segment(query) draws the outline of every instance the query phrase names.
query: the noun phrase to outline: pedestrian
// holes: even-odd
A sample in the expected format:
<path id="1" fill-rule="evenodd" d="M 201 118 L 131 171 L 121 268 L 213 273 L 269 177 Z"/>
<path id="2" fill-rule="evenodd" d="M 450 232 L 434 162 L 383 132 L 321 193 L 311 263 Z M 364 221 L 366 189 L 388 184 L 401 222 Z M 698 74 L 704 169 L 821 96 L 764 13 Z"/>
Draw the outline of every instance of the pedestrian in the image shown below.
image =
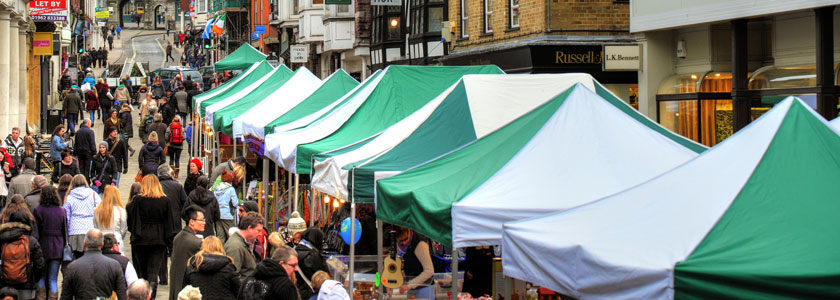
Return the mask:
<path id="1" fill-rule="evenodd" d="M 178 36 L 178 39 L 181 45 L 184 45 L 185 38 L 185 34 L 184 32 L 180 32 Z"/>
<path id="2" fill-rule="evenodd" d="M 5 144 L 7 152 L 10 154 L 12 162 L 15 167 L 11 170 L 14 177 L 19 174 L 23 159 L 25 150 L 24 138 L 20 135 L 20 131 L 19 127 L 13 127 L 10 134 L 9 134 L 2 143 Z"/>
<path id="3" fill-rule="evenodd" d="M 205 61 L 205 57 L 204 53 L 201 53 L 201 51 L 198 55 L 197 59 L 196 57 L 197 67 L 199 67 L 203 66 Z"/>
<path id="4" fill-rule="evenodd" d="M 128 89 L 129 95 L 133 94 L 133 86 L 130 74 L 126 74 L 124 78 L 122 80 L 123 83 L 126 87 Z M 127 103 L 130 101 L 126 100 L 125 103 Z"/>
<path id="5" fill-rule="evenodd" d="M 233 158 L 226 162 L 220 164 L 214 168 L 211 174 L 210 179 L 211 184 L 215 184 L 216 180 L 222 173 L 224 171 L 232 172 L 236 167 L 245 165 L 246 161 L 244 156 L 239 156 L 234 158 Z"/>
<path id="6" fill-rule="evenodd" d="M 174 95 L 175 103 L 174 103 L 177 110 L 178 115 L 182 115 L 182 119 L 186 118 L 190 110 L 189 99 L 189 95 L 186 89 L 186 84 L 194 88 L 194 81 L 188 80 L 178 87 L 178 91 Z"/>
<path id="7" fill-rule="evenodd" d="M 183 288 L 188 259 L 200 251 L 203 235 L 198 235 L 204 231 L 205 224 L 204 220 L 205 218 L 203 211 L 198 207 L 194 206 L 187 206 L 184 210 L 184 216 L 187 226 L 184 226 L 174 238 L 171 260 L 171 269 L 169 270 L 170 284 L 170 300 L 177 300 L 177 294 L 173 291 L 179 291 Z"/>
<path id="8" fill-rule="evenodd" d="M 64 116 L 67 121 L 67 126 L 69 129 L 71 137 L 75 135 L 75 124 L 79 114 L 82 104 L 81 98 L 78 93 L 78 86 L 73 84 L 69 93 L 65 97 L 63 107 Z"/>
<path id="9" fill-rule="evenodd" d="M 109 151 L 109 145 L 107 141 L 104 140 L 99 143 L 97 154 L 92 157 L 92 166 L 90 172 L 91 184 L 91 188 L 101 195 L 104 191 L 104 188 L 113 184 L 121 168 L 116 163 L 114 158 Z"/>
<path id="10" fill-rule="evenodd" d="M 235 179 L 233 172 L 222 171 L 221 182 L 215 187 L 214 194 L 215 198 L 217 201 L 220 212 L 220 220 L 214 225 L 216 226 L 215 231 L 217 237 L 226 243 L 228 238 L 229 229 L 236 226 L 237 222 L 237 211 L 239 201 L 233 183 Z"/>
<path id="11" fill-rule="evenodd" d="M 200 251 L 190 258 L 187 265 L 187 269 L 184 284 L 194 286 L 200 289 L 202 296 L 206 299 L 211 299 L 230 300 L 237 299 L 236 296 L 240 288 L 241 283 L 238 277 L 232 258 L 226 255 L 221 242 L 218 238 L 210 236 L 205 238 L 201 245 Z"/>
<path id="12" fill-rule="evenodd" d="M 167 96 L 162 98 L 161 97 L 159 109 L 162 116 L 162 122 L 167 126 L 171 124 L 172 120 L 176 115 L 176 111 L 175 104 L 170 102 L 171 96 Z"/>
<path id="13" fill-rule="evenodd" d="M 180 231 L 181 217 L 181 212 L 186 202 L 186 195 L 181 184 L 172 178 L 172 169 L 167 165 L 161 165 L 158 169 L 157 175 L 161 186 L 171 210 L 170 221 L 179 226 L 175 226 L 170 234 L 170 238 L 167 242 L 167 258 L 172 251 L 172 238 Z M 161 285 L 168 281 L 167 265 L 166 267 L 167 261 L 165 258 L 162 262 L 160 278 Z"/>
<path id="14" fill-rule="evenodd" d="M 148 136 L 152 131 L 153 133 L 152 126 L 154 123 L 154 117 L 157 113 L 157 106 L 152 106 L 148 108 L 149 114 L 142 120 L 140 124 L 141 128 L 140 130 L 142 134 L 141 139 L 145 144 L 148 140 Z M 153 101 L 155 100 L 150 100 Z"/>
<path id="15" fill-rule="evenodd" d="M 165 88 L 162 81 L 161 76 L 157 75 L 151 87 L 151 89 L 152 95 L 154 99 L 159 99 L 165 96 Z"/>
<path id="16" fill-rule="evenodd" d="M 40 205 L 35 206 L 34 211 L 35 222 L 38 228 L 38 240 L 44 256 L 45 262 L 44 272 L 41 277 L 38 286 L 39 290 L 43 288 L 44 292 L 49 295 L 48 299 L 58 299 L 58 270 L 63 258 L 63 250 L 67 242 L 66 237 L 68 234 L 66 210 L 61 206 L 61 199 L 57 193 L 57 189 L 50 185 L 45 185 L 40 190 L 39 199 Z"/>
<path id="17" fill-rule="evenodd" d="M 188 108 L 190 112 L 190 115 L 192 115 L 192 110 L 193 98 L 197 95 L 201 94 L 203 91 L 199 82 L 200 81 L 194 81 L 193 84 L 193 88 L 191 89 L 187 92 L 188 96 Z"/>
<path id="18" fill-rule="evenodd" d="M 114 157 L 114 162 L 117 169 L 116 177 L 114 181 L 117 187 L 119 187 L 120 183 L 121 174 L 126 174 L 128 171 L 128 163 L 129 155 L 127 151 L 128 143 L 124 140 L 119 138 L 116 127 L 110 127 L 108 138 L 105 140 L 108 144 L 109 153 Z"/>
<path id="19" fill-rule="evenodd" d="M 120 37 L 120 36 L 122 29 L 118 24 L 115 29 L 116 35 L 118 40 Z"/>
<path id="20" fill-rule="evenodd" d="M 121 103 L 129 103 L 131 97 L 130 96 L 130 92 L 128 88 L 127 87 L 127 83 L 121 83 L 117 88 L 115 92 L 114 97 L 115 101 L 119 101 Z"/>
<path id="21" fill-rule="evenodd" d="M 30 133 L 23 138 L 24 142 L 23 159 L 28 158 L 26 157 L 36 159 L 38 154 L 36 151 L 37 147 L 35 141 L 33 137 L 34 133 Z"/>
<path id="22" fill-rule="evenodd" d="M 157 113 L 152 117 L 153 122 L 151 125 L 147 126 L 147 130 L 149 134 L 152 132 L 156 132 L 159 139 L 163 139 L 160 143 L 166 142 L 165 138 L 165 134 L 168 127 L 166 123 L 164 123 L 164 117 L 161 113 Z M 163 97 L 162 100 L 166 100 Z"/>
<path id="23" fill-rule="evenodd" d="M 104 237 L 98 229 L 91 229 L 83 235 L 84 256 L 69 264 L 63 278 L 61 293 L 61 299 L 110 299 L 112 294 L 116 294 L 118 300 L 126 300 L 126 283 L 119 262 L 103 255 Z"/>
<path id="24" fill-rule="evenodd" d="M 66 199 L 66 196 L 69 191 L 72 184 L 72 180 L 74 175 L 64 174 L 66 175 L 61 175 L 57 182 L 58 182 L 57 192 L 59 196 L 60 203 L 63 207 L 64 200 Z"/>
<path id="25" fill-rule="evenodd" d="M 37 238 L 37 234 L 33 234 L 34 218 L 25 205 L 21 203 L 10 203 L 3 211 L 2 215 L 3 223 L 0 228 L 0 266 L 2 270 L 4 286 L 16 289 L 22 299 L 35 299 L 39 277 L 45 266 L 44 256 Z"/>
<path id="26" fill-rule="evenodd" d="M 111 127 L 118 128 L 123 128 L 122 119 L 117 115 L 119 114 L 117 110 L 110 110 L 108 114 L 109 117 L 104 120 L 103 133 L 103 139 L 107 139 L 109 134 L 109 130 Z"/>
<path id="27" fill-rule="evenodd" d="M 114 38 L 113 35 L 109 35 L 107 39 L 108 39 L 109 50 L 113 51 L 113 42 Z"/>
<path id="28" fill-rule="evenodd" d="M 53 166 L 53 172 L 51 177 L 54 183 L 58 183 L 59 178 L 65 175 L 74 176 L 82 174 L 79 165 L 78 161 L 74 158 L 69 150 L 65 149 L 60 153 L 61 160 L 54 163 Z"/>
<path id="29" fill-rule="evenodd" d="M 258 261 L 263 259 L 267 257 L 267 245 L 266 241 L 268 237 L 268 234 L 264 228 L 255 240 L 252 248 Z M 238 208 L 238 218 L 241 219 L 246 213 L 252 212 L 259 213 L 259 206 L 257 202 L 252 200 L 248 200 L 241 203 Z"/>
<path id="30" fill-rule="evenodd" d="M 190 67 L 191 68 L 195 68 L 196 62 L 196 57 L 194 53 L 189 53 L 187 57 L 187 61 Z"/>
<path id="31" fill-rule="evenodd" d="M 82 122 L 75 138 L 74 147 L 74 151 L 79 161 L 79 166 L 81 171 L 88 179 L 90 182 L 90 169 L 92 165 L 91 159 L 96 152 L 97 151 L 94 132 L 91 129 L 91 121 L 85 118 Z"/>
<path id="32" fill-rule="evenodd" d="M 27 205 L 30 211 L 35 211 L 33 210 L 41 204 L 41 198 L 40 194 L 42 189 L 47 186 L 51 186 L 45 177 L 41 175 L 36 175 L 33 179 L 31 184 L 32 190 L 24 196 L 24 201 Z"/>
<path id="33" fill-rule="evenodd" d="M 220 216 L 219 208 L 214 196 L 208 189 L 209 185 L 209 179 L 205 176 L 201 175 L 198 179 L 197 187 L 188 195 L 187 202 L 185 207 L 196 206 L 201 208 L 204 213 L 204 232 L 196 232 L 206 237 L 215 236 L 215 229 L 214 227 Z"/>
<path id="34" fill-rule="evenodd" d="M 107 110 L 103 109 L 108 107 L 113 101 L 113 96 L 110 91 L 110 87 L 104 79 L 99 78 L 95 86 L 97 93 L 98 97 L 98 104 L 100 111 L 97 111 L 97 115 L 99 116 L 100 120 L 106 118 L 106 114 Z M 93 118 L 91 115 L 91 121 Z"/>
<path id="35" fill-rule="evenodd" d="M 166 62 L 171 61 L 169 60 L 175 61 L 175 60 L 172 56 L 172 52 L 173 48 L 171 44 L 169 43 L 167 43 L 166 50 Z M 167 27 L 167 36 L 169 31 Z"/>
<path id="36" fill-rule="evenodd" d="M 103 255 L 116 261 L 119 263 L 125 279 L 126 285 L 129 285 L 138 280 L 136 270 L 128 258 L 121 253 L 122 239 L 117 238 L 114 233 L 105 233 L 103 247 L 102 251 Z"/>
<path id="37" fill-rule="evenodd" d="M 245 215 L 239 222 L 239 231 L 233 233 L 224 246 L 225 252 L 233 259 L 240 282 L 244 280 L 253 273 L 256 266 L 256 257 L 249 245 L 253 244 L 263 228 L 265 220 L 257 213 L 252 212 Z"/>
<path id="38" fill-rule="evenodd" d="M 149 99 L 151 98 L 148 92 L 148 88 L 145 84 L 141 84 L 137 94 L 136 101 L 132 103 L 137 103 L 141 104 L 141 115 L 142 113 L 142 103 L 143 103 L 147 100 L 147 96 Z"/>
<path id="39" fill-rule="evenodd" d="M 181 125 L 181 117 L 175 115 L 165 134 L 165 138 L 168 142 L 167 145 L 167 149 L 174 173 L 174 177 L 178 178 L 180 169 L 180 156 L 183 149 L 183 143 L 186 137 L 185 129 Z"/>
<path id="40" fill-rule="evenodd" d="M 152 174 L 152 175 L 157 174 L 158 167 L 166 162 L 166 158 L 163 150 L 158 144 L 158 133 L 153 131 L 149 135 L 148 141 L 141 149 L 139 156 L 139 163 L 141 170 L 141 174 L 144 176 Z"/>
<path id="41" fill-rule="evenodd" d="M 296 281 L 298 289 L 302 299 L 309 299 L 317 293 L 308 283 L 313 281 L 313 275 L 318 271 L 329 272 L 325 259 L 321 256 L 320 251 L 323 247 L 324 233 L 318 228 L 309 228 L 303 233 L 301 241 L 294 247 L 297 252 L 300 272 L 296 274 Z"/>
<path id="42" fill-rule="evenodd" d="M 59 91 L 64 91 L 70 89 L 70 88 L 72 84 L 72 80 L 70 76 L 69 69 L 68 71 L 66 68 L 62 71 L 62 75 L 59 81 Z"/>
<path id="43" fill-rule="evenodd" d="M 261 261 L 253 274 L 247 277 L 239 291 L 237 299 L 244 300 L 282 299 L 293 300 L 300 300 L 301 298 L 295 285 L 292 280 L 298 265 L 298 260 L 296 251 L 288 246 L 282 245 L 275 250 L 270 258 Z"/>
<path id="44" fill-rule="evenodd" d="M 119 117 L 121 121 L 121 127 L 118 128 L 118 133 L 122 134 L 123 139 L 127 140 L 133 137 L 133 126 L 134 126 L 132 114 L 132 109 L 129 103 L 125 102 L 127 103 L 122 103 L 119 112 Z"/>
<path id="45" fill-rule="evenodd" d="M 204 176 L 204 174 L 201 169 L 202 169 L 202 165 L 201 161 L 198 157 L 194 157 L 189 160 L 188 169 L 188 174 L 184 184 L 185 193 L 188 195 L 196 188 L 197 180 L 200 176 Z M 209 188 L 208 184 L 205 188 Z M 209 183 L 209 177 L 208 180 Z"/>
<path id="46" fill-rule="evenodd" d="M 141 182 L 141 192 L 127 205 L 128 219 L 128 229 L 131 234 L 132 258 L 136 265 L 138 276 L 149 281 L 152 289 L 152 298 L 155 298 L 158 282 L 158 275 L 167 250 L 167 243 L 172 236 L 171 234 L 178 225 L 171 222 L 171 208 L 159 182 L 155 175 L 145 175 Z"/>
<path id="47" fill-rule="evenodd" d="M 430 244 L 427 238 L 405 227 L 400 227 L 396 236 L 398 251 L 398 255 L 402 253 L 403 261 L 403 269 L 406 276 L 410 279 L 399 289 L 400 293 L 409 295 L 409 297 L 432 299 L 434 296 L 434 286 L 426 284 L 434 276 L 434 268 L 430 252 Z"/>
<path id="48" fill-rule="evenodd" d="M 84 93 L 86 101 L 85 108 L 88 112 L 89 118 L 93 124 L 94 119 L 95 115 L 99 114 L 100 105 L 99 97 L 97 93 L 96 89 L 91 89 Z"/>
<path id="49" fill-rule="evenodd" d="M 118 241 L 122 241 L 127 232 L 127 212 L 121 200 L 119 189 L 113 186 L 105 186 L 101 203 L 94 209 L 94 227 L 107 234 L 113 234 Z M 124 253 L 124 247 L 119 247 L 119 253 Z"/>
<path id="50" fill-rule="evenodd" d="M 77 174 L 73 178 L 69 191 L 64 202 L 63 206 L 67 212 L 69 228 L 68 230 L 69 238 L 68 242 L 74 254 L 74 259 L 77 259 L 84 254 L 85 248 L 83 244 L 84 240 L 84 234 L 89 230 L 94 228 L 93 216 L 95 207 L 101 202 L 101 198 L 97 193 L 90 189 L 84 176 Z"/>
<path id="51" fill-rule="evenodd" d="M 35 160 L 31 158 L 28 158 L 23 161 L 21 172 L 18 175 L 13 177 L 10 182 L 9 187 L 9 195 L 17 194 L 23 196 L 27 195 L 32 189 L 32 183 L 35 176 L 37 176 L 35 169 Z"/>
<path id="52" fill-rule="evenodd" d="M 67 144 L 63 138 L 65 132 L 65 128 L 63 124 L 58 124 L 54 129 L 52 133 L 49 153 L 53 163 L 55 163 L 62 160 L 61 152 L 67 148 Z"/>

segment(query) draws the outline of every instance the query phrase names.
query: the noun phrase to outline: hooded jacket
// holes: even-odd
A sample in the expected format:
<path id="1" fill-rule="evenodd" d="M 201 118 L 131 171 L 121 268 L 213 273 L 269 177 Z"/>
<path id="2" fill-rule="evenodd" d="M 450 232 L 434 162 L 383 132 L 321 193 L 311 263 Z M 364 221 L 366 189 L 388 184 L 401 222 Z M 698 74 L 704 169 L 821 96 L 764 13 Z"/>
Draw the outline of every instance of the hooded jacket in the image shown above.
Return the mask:
<path id="1" fill-rule="evenodd" d="M 67 194 L 66 199 L 63 206 L 66 210 L 69 225 L 68 230 L 68 235 L 85 235 L 90 229 L 94 228 L 94 223 L 93 219 L 95 207 L 97 207 L 101 201 L 100 196 L 88 187 L 81 186 L 73 189 Z M 73 249 L 76 251 L 81 251 L 81 249 Z"/>
<path id="2" fill-rule="evenodd" d="M 323 247 L 323 242 L 324 234 L 319 228 L 311 228 L 306 230 L 303 234 L 301 243 L 295 246 L 298 256 L 299 267 L 303 274 L 308 277 L 306 279 L 311 282 L 312 276 L 316 272 L 320 270 L 329 273 L 329 270 L 326 265 L 325 261 L 320 252 Z M 302 299 L 307 299 L 316 294 L 301 277 L 299 273 L 295 273 L 297 285 Z"/>
<path id="3" fill-rule="evenodd" d="M 126 138 L 132 138 L 134 130 L 133 129 L 133 118 L 131 114 L 132 110 L 129 108 L 122 108 L 118 115 L 121 121 L 121 128 L 118 128 L 119 132 L 123 133 Z"/>
<path id="4" fill-rule="evenodd" d="M 19 290 L 31 290 L 37 287 L 38 278 L 45 265 L 44 258 L 38 239 L 30 235 L 32 231 L 30 226 L 19 222 L 7 222 L 0 225 L 0 249 L 8 243 L 18 240 L 21 236 L 25 235 L 28 237 L 28 241 L 30 252 L 30 262 L 32 267 L 28 275 L 28 280 L 26 283 L 18 285 L 10 285 Z"/>
<path id="5" fill-rule="evenodd" d="M 182 209 L 182 217 L 184 214 L 184 210 L 191 205 L 196 205 L 204 210 L 205 222 L 205 230 L 203 233 L 204 237 L 215 236 L 215 231 L 214 227 L 216 222 L 220 219 L 220 212 L 218 203 L 212 192 L 204 188 L 199 187 L 192 191 L 187 198 L 187 202 Z"/>
<path id="6" fill-rule="evenodd" d="M 240 282 L 234 266 L 229 257 L 220 255 L 206 253 L 202 254 L 203 262 L 197 269 L 194 261 L 191 260 L 187 266 L 187 270 L 183 282 L 184 286 L 191 285 L 199 288 L 204 299 L 217 299 L 221 300 L 230 299 L 237 299 L 237 293 L 240 288 Z"/>
<path id="7" fill-rule="evenodd" d="M 120 86 L 115 90 L 114 100 L 119 101 L 122 103 L 126 103 L 130 98 L 129 92 L 127 88 L 124 86 Z"/>
<path id="8" fill-rule="evenodd" d="M 147 175 L 152 174 L 156 175 L 158 167 L 166 162 L 166 157 L 162 148 L 155 142 L 149 142 L 142 147 L 138 158 L 142 173 L 143 176 Z"/>
<path id="9" fill-rule="evenodd" d="M 220 213 L 220 219 L 227 220 L 236 220 L 239 201 L 234 188 L 230 183 L 222 182 L 215 187 L 214 194 L 217 201 Z"/>
<path id="10" fill-rule="evenodd" d="M 252 275 L 247 278 L 242 285 L 237 298 L 241 300 L 273 299 L 294 300 L 300 300 L 301 298 L 297 289 L 288 276 L 285 269 L 277 262 L 269 258 L 261 261 Z"/>

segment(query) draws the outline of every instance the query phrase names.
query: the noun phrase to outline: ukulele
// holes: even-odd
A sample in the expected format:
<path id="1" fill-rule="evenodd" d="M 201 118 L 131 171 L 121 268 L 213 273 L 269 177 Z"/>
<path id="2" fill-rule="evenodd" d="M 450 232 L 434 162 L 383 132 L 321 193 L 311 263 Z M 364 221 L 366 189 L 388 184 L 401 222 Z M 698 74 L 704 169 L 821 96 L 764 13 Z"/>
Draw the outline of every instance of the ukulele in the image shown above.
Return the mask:
<path id="1" fill-rule="evenodd" d="M 402 270 L 402 259 L 397 256 L 395 231 L 390 232 L 392 244 L 389 252 L 389 256 L 385 258 L 381 277 L 382 285 L 387 288 L 396 289 L 401 287 L 404 283 L 404 278 Z"/>

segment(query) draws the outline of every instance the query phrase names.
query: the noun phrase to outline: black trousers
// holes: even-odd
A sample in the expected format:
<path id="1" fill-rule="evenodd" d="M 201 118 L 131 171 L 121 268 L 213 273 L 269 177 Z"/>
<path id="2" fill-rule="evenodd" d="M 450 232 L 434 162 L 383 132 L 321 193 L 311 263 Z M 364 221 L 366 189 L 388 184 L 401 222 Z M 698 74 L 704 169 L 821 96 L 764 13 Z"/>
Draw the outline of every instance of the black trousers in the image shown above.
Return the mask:
<path id="1" fill-rule="evenodd" d="M 132 257 L 137 273 L 138 277 L 146 280 L 150 282 L 152 286 L 152 299 L 155 299 L 156 295 L 158 276 L 162 263 L 166 256 L 166 246 L 162 245 L 132 245 Z"/>
<path id="2" fill-rule="evenodd" d="M 88 180 L 90 183 L 90 177 L 89 179 L 92 158 L 92 154 L 88 153 L 85 151 L 80 151 L 77 155 L 80 169 L 81 172 Z"/>
<path id="3" fill-rule="evenodd" d="M 181 153 L 183 149 L 172 147 L 168 147 L 167 151 L 168 151 L 170 162 L 171 166 L 172 165 L 176 168 L 180 168 L 180 161 Z"/>

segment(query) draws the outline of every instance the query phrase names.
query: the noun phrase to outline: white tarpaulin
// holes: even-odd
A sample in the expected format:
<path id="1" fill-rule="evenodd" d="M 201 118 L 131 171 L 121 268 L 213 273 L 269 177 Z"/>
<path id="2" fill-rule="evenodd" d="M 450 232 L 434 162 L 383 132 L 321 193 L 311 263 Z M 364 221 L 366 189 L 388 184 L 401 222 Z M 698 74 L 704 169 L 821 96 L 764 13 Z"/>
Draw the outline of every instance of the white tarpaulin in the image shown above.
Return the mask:
<path id="1" fill-rule="evenodd" d="M 258 87 L 268 80 L 277 72 L 284 68 L 288 70 L 284 65 L 280 65 L 264 76 L 255 82 L 232 95 L 207 107 L 205 114 L 205 123 L 208 125 L 213 126 L 213 113 L 226 107 L 232 104 L 246 96 L 252 92 Z"/>
<path id="2" fill-rule="evenodd" d="M 232 127 L 234 138 L 242 138 L 244 134 L 253 135 L 262 138 L 264 135 L 264 126 L 278 117 L 284 114 L 304 100 L 323 83 L 321 80 L 304 67 L 300 67 L 289 80 L 276 90 L 264 100 L 253 107 L 249 110 L 233 120 Z"/>
<path id="3" fill-rule="evenodd" d="M 236 83 L 247 77 L 262 63 L 260 62 L 252 64 L 253 65 L 240 74 L 231 79 L 230 81 L 216 88 L 214 88 L 201 94 L 195 96 L 194 100 L 196 107 L 203 101 L 211 98 L 227 90 L 236 85 Z"/>

